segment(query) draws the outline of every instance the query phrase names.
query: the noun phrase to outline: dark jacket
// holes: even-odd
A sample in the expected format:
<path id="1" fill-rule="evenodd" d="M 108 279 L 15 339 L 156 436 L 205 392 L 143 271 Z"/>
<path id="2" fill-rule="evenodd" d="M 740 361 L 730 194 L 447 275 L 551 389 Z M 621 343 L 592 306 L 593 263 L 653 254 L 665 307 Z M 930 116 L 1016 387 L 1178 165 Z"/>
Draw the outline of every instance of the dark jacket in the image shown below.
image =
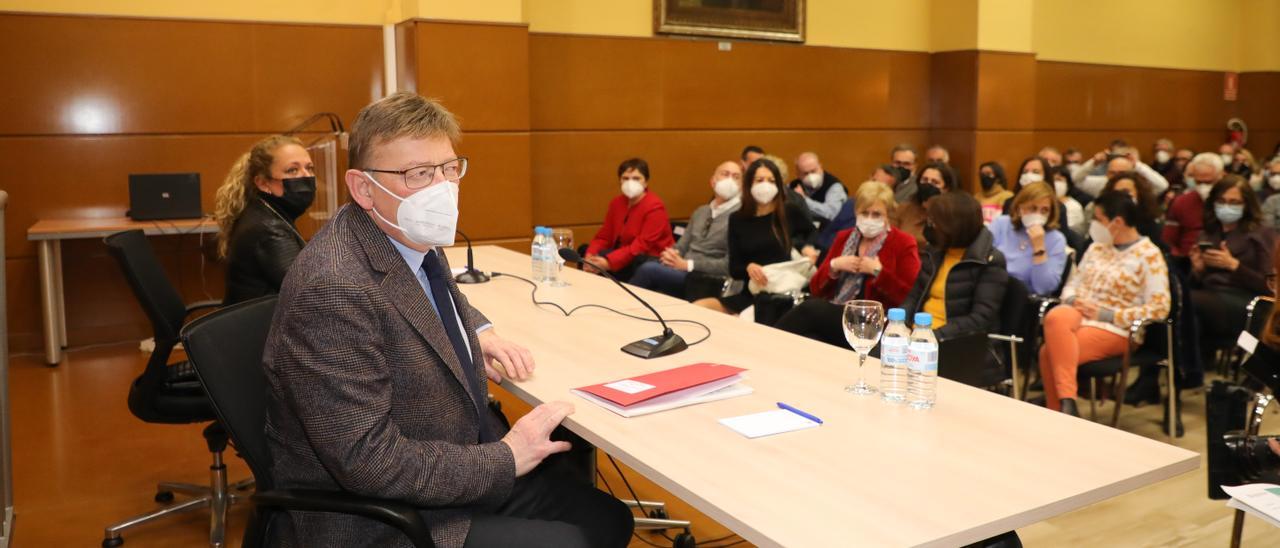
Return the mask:
<path id="1" fill-rule="evenodd" d="M 263 360 L 268 389 L 265 427 L 277 488 L 339 490 L 362 496 L 393 499 L 426 508 L 420 512 L 437 547 L 461 547 L 476 508 L 497 506 L 509 497 L 515 481 L 515 464 L 509 447 L 501 441 L 478 443 L 483 419 L 497 439 L 506 433 L 495 414 L 478 412 L 472 386 L 486 387 L 477 327 L 490 323 L 448 279 L 448 289 L 471 349 L 470 367 L 465 369 L 415 274 L 368 213 L 349 203 L 332 218 L 298 257 L 283 286 Z M 405 537 L 389 526 L 358 516 L 292 511 L 276 521 L 271 546 L 326 547 L 353 546 L 408 547 Z"/>
<path id="2" fill-rule="evenodd" d="M 962 259 L 949 273 L 945 287 L 946 313 L 946 324 L 935 332 L 938 339 L 944 340 L 975 333 L 990 333 L 998 330 L 1001 317 L 1001 307 L 1008 278 L 1004 256 L 994 247 L 992 234 L 983 227 L 976 239 L 966 250 Z M 944 258 L 944 252 L 932 246 L 926 246 L 921 249 L 921 268 L 915 284 L 903 304 L 909 318 L 922 309 L 937 272 L 938 267 Z"/>
<path id="3" fill-rule="evenodd" d="M 226 287 L 224 304 L 228 305 L 266 295 L 279 293 L 281 285 L 290 266 L 302 249 L 305 243 L 293 224 L 295 217 L 287 214 L 281 207 L 274 207 L 259 195 L 255 195 L 248 202 L 233 226 L 230 234 L 227 257 Z"/>

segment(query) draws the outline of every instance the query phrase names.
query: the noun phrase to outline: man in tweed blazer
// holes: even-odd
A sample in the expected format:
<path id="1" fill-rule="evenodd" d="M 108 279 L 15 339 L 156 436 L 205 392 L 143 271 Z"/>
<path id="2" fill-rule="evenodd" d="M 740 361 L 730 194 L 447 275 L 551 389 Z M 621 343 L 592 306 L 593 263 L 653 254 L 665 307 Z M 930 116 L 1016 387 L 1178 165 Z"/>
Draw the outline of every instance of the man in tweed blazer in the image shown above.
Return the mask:
<path id="1" fill-rule="evenodd" d="M 363 108 L 350 132 L 350 170 L 344 175 L 352 198 L 303 250 L 284 281 L 264 360 L 269 387 L 266 429 L 279 488 L 339 489 L 362 495 L 402 500 L 420 506 L 439 546 L 626 546 L 632 531 L 631 512 L 617 500 L 540 462 L 569 448 L 569 443 L 549 440 L 551 432 L 573 408 L 566 402 L 539 405 L 507 430 L 487 406 L 486 376 L 500 383 L 502 378 L 527 379 L 535 367 L 527 350 L 498 336 L 486 318 L 456 289 L 445 257 L 433 249 L 452 241 L 452 217 L 432 236 L 410 226 L 416 212 L 400 210 L 423 205 L 406 199 L 433 186 L 456 184 L 465 172 L 465 162 L 453 152 L 460 133 L 453 116 L 437 103 L 403 91 Z M 277 544 L 297 546 L 408 546 L 407 539 L 390 527 L 360 517 L 292 511 L 273 525 L 273 539 Z M 449 212 L 449 199 L 440 202 L 437 197 L 426 209 Z"/>

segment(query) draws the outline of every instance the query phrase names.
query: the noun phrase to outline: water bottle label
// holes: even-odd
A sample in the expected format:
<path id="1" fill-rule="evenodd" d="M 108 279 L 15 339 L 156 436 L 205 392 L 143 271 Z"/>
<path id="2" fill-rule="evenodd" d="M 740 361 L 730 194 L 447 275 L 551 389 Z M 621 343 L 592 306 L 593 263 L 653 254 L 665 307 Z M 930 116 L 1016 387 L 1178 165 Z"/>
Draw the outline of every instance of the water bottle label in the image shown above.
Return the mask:
<path id="1" fill-rule="evenodd" d="M 881 356 L 883 362 L 892 365 L 899 365 L 906 366 L 908 359 L 908 343 L 905 337 L 884 337 L 881 342 L 882 346 Z"/>
<path id="2" fill-rule="evenodd" d="M 913 370 L 920 372 L 937 372 L 937 365 L 938 351 L 936 345 L 925 343 L 911 343 L 908 355 L 908 367 Z"/>

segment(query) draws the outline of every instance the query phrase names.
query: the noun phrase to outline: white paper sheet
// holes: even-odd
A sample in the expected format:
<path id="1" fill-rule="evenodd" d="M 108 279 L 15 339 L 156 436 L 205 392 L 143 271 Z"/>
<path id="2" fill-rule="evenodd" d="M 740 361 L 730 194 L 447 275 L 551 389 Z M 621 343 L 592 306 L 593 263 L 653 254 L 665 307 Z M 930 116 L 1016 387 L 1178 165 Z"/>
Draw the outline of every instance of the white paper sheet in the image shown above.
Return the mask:
<path id="1" fill-rule="evenodd" d="M 784 409 L 770 411 L 722 419 L 718 422 L 749 438 L 755 438 L 816 427 L 821 424 Z"/>

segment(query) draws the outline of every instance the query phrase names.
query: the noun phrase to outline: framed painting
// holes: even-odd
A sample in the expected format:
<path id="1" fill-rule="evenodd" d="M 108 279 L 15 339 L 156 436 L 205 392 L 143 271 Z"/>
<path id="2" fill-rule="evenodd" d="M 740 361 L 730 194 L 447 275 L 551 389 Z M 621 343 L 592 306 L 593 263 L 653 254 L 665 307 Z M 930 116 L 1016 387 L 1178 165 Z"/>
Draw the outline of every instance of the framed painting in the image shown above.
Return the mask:
<path id="1" fill-rule="evenodd" d="M 805 39 L 805 0 L 654 0 L 655 34 L 668 34 L 800 42 Z"/>

